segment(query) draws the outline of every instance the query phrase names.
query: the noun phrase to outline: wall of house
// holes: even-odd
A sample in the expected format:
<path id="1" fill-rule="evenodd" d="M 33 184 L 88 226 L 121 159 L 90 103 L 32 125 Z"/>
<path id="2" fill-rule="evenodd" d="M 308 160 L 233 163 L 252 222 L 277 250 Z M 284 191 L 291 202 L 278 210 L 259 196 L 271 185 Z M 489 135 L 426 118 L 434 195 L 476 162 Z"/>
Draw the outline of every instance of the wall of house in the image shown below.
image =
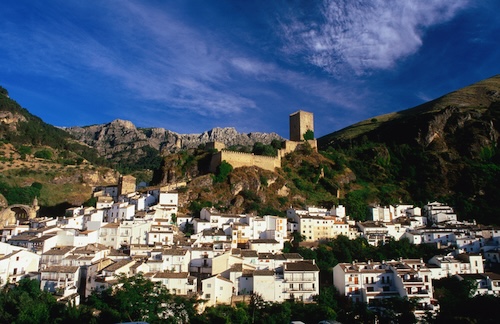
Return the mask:
<path id="1" fill-rule="evenodd" d="M 275 279 L 274 275 L 254 275 L 253 280 L 253 292 L 261 296 L 264 301 L 281 302 L 283 301 L 282 286 L 282 280 Z"/>

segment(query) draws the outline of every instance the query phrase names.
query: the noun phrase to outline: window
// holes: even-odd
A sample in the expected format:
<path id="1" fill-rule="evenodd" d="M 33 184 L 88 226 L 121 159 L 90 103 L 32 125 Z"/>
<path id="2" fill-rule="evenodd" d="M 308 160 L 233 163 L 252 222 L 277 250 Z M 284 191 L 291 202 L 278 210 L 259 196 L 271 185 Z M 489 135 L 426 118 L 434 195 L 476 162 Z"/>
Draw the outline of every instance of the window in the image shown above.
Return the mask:
<path id="1" fill-rule="evenodd" d="M 211 288 L 211 284 L 209 282 L 207 285 L 207 288 Z"/>
<path id="2" fill-rule="evenodd" d="M 210 297 L 211 299 L 211 294 L 209 293 L 207 294 L 205 294 L 205 298 L 209 299 Z"/>

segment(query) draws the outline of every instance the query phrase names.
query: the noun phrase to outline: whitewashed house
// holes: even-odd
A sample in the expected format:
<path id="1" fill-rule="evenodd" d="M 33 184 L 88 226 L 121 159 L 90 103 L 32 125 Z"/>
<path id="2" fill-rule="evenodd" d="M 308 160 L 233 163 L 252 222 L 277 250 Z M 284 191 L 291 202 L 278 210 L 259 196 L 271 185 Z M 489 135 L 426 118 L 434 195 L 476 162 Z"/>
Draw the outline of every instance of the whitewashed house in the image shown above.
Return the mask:
<path id="1" fill-rule="evenodd" d="M 201 298 L 207 301 L 205 306 L 212 306 L 218 304 L 231 304 L 231 300 L 233 293 L 233 282 L 219 275 L 217 275 L 206 279 L 202 280 L 202 291 Z"/>
<path id="2" fill-rule="evenodd" d="M 77 292 L 80 285 L 80 267 L 76 266 L 52 266 L 41 270 L 40 289 L 52 293 L 58 300 L 69 299 L 73 300 L 78 306 L 79 302 L 79 296 Z"/>
<path id="3" fill-rule="evenodd" d="M 30 273 L 38 272 L 39 270 L 40 255 L 28 251 L 24 249 L 19 249 L 0 257 L 0 287 L 8 283 L 15 283 L 22 279 Z"/>
<path id="4" fill-rule="evenodd" d="M 175 273 L 171 272 L 152 272 L 145 274 L 145 277 L 154 282 L 159 282 L 168 289 L 170 294 L 192 296 L 196 294 L 197 288 L 197 278 L 191 275 L 187 272 L 179 272 Z"/>

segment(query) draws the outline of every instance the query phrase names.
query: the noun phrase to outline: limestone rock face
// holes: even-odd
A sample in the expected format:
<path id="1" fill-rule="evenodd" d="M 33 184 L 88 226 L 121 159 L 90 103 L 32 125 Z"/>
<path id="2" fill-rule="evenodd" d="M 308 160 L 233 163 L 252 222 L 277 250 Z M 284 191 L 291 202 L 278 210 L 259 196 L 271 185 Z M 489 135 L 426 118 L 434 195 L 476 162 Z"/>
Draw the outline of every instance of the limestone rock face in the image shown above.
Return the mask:
<path id="1" fill-rule="evenodd" d="M 226 146 L 237 145 L 252 145 L 257 142 L 268 144 L 274 139 L 283 140 L 282 137 L 275 133 L 239 133 L 236 129 L 231 127 L 223 128 L 217 128 L 198 134 L 180 134 L 161 128 L 137 128 L 129 121 L 117 119 L 110 123 L 106 124 L 96 125 L 81 127 L 71 127 L 64 129 L 71 134 L 78 140 L 96 149 L 100 155 L 109 159 L 114 157 L 117 154 L 126 155 L 126 151 L 141 157 L 141 152 L 137 152 L 147 146 L 164 153 L 176 152 L 182 149 L 196 148 L 201 144 L 215 141 L 224 143 Z"/>
<path id="2" fill-rule="evenodd" d="M 1 194 L 0 195 L 0 210 L 2 210 L 4 208 L 8 207 L 8 203 L 5 197 Z"/>
<path id="3" fill-rule="evenodd" d="M 0 111 L 0 126 L 1 124 L 3 128 L 4 126 L 8 131 L 12 132 L 16 131 L 18 123 L 21 122 L 25 122 L 27 119 L 23 116 L 19 114 L 13 113 L 9 111 Z"/>

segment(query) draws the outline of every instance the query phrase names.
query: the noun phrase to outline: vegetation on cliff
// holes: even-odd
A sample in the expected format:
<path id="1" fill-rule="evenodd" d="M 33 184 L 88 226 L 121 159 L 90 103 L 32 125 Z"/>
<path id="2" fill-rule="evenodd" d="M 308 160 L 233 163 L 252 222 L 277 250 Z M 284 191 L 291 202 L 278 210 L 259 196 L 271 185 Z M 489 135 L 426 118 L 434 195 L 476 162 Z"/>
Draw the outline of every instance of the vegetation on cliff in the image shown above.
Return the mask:
<path id="1" fill-rule="evenodd" d="M 461 219 L 474 218 L 481 223 L 498 223 L 496 215 L 500 212 L 500 186 L 496 180 L 500 175 L 500 156 L 497 144 L 500 132 L 500 76 L 495 76 L 417 107 L 395 113 L 375 117 L 318 139 L 319 154 L 306 145 L 283 159 L 281 169 L 271 172 L 252 167 L 240 168 L 213 176 L 208 174 L 212 151 L 205 150 L 202 140 L 234 133 L 223 128 L 196 139 L 197 146 L 180 150 L 160 158 L 156 148 L 142 144 L 140 152 L 128 150 L 113 152 L 120 160 L 113 166 L 126 173 L 147 169 L 154 170 L 135 174 L 141 180 L 153 179 L 152 183 L 161 184 L 187 181 L 188 185 L 181 191 L 182 211 L 196 213 L 201 206 L 213 205 L 225 212 L 281 213 L 291 205 L 298 207 L 313 205 L 329 207 L 338 204 L 344 204 L 349 215 L 358 220 L 365 220 L 368 215 L 367 205 L 409 203 L 420 206 L 430 201 L 439 200 L 455 206 Z M 0 124 L 0 133 L 4 145 L 11 145 L 21 160 L 30 158 L 68 165 L 79 165 L 88 160 L 94 164 L 105 163 L 93 148 L 78 143 L 62 130 L 43 123 L 40 119 L 30 114 L 7 96 L 0 96 L 0 108 L 10 122 Z M 267 138 L 269 145 L 256 141 L 252 145 L 233 143 L 229 149 L 265 155 L 275 156 L 280 140 Z M 115 121 L 110 127 L 129 130 L 134 137 L 136 127 L 124 121 Z M 163 135 L 161 130 L 151 129 L 143 134 L 159 140 Z M 4 154 L 0 159 L 6 166 L 12 157 Z M 31 181 L 17 185 L 23 187 L 30 186 Z M 130 147 L 120 143 L 115 149 Z"/>
<path id="2" fill-rule="evenodd" d="M 396 113 L 376 117 L 323 137 L 318 140 L 321 149 L 340 155 L 347 165 L 356 175 L 359 188 L 351 188 L 351 195 L 357 192 L 368 204 L 383 204 L 412 203 L 421 206 L 429 201 L 440 200 L 455 206 L 461 219 L 475 219 L 479 222 L 488 223 L 498 223 L 500 188 L 497 180 L 500 175 L 500 157 L 498 149 L 498 139 L 500 132 L 500 76 L 495 76 L 422 105 Z"/>

